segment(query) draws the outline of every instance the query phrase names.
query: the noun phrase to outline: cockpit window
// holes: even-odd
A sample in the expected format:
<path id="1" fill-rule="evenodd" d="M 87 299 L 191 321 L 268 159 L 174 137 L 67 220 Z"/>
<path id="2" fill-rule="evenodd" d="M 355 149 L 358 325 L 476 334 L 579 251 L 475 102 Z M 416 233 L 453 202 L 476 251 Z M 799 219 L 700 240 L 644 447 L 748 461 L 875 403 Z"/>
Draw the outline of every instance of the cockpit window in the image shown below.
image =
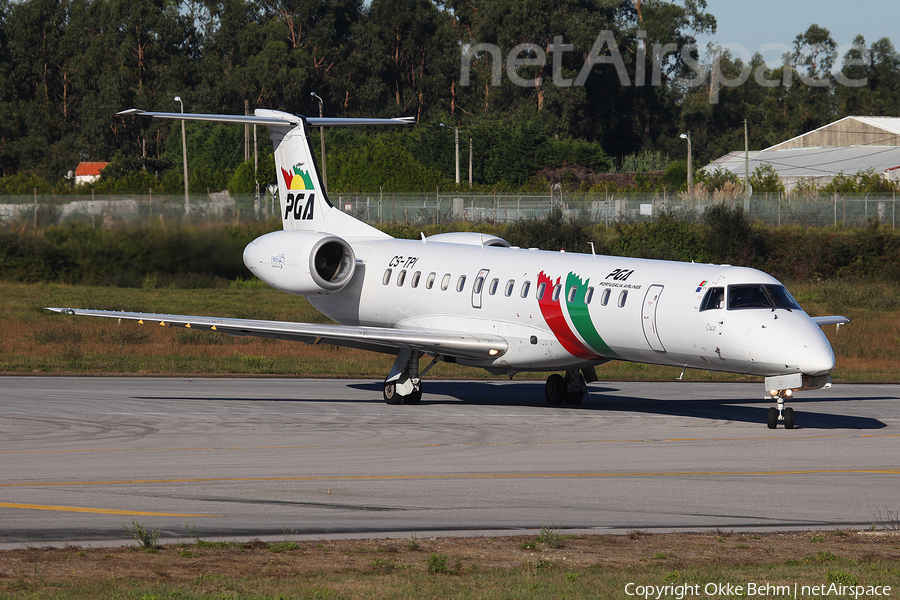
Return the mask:
<path id="1" fill-rule="evenodd" d="M 708 290 L 703 300 L 700 310 L 701 312 L 708 310 L 725 308 L 725 295 L 723 287 L 713 287 Z"/>
<path id="2" fill-rule="evenodd" d="M 782 285 L 747 284 L 745 285 L 733 285 L 728 288 L 728 310 L 756 308 L 775 309 L 780 308 L 788 310 L 802 310 L 798 303 Z"/>

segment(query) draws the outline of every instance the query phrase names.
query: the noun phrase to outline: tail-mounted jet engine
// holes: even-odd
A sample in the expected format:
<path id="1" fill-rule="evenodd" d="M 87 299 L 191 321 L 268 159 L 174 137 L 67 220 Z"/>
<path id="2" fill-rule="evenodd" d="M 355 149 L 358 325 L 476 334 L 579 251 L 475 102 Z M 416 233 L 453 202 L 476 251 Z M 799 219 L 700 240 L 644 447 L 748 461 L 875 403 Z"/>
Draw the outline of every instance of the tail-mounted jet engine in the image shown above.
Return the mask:
<path id="1" fill-rule="evenodd" d="M 243 255 L 244 263 L 256 277 L 278 290 L 297 295 L 326 295 L 340 290 L 348 284 L 355 271 L 355 255 L 350 245 L 340 237 L 326 233 L 290 230 L 271 232 L 256 239 L 245 248 Z"/>

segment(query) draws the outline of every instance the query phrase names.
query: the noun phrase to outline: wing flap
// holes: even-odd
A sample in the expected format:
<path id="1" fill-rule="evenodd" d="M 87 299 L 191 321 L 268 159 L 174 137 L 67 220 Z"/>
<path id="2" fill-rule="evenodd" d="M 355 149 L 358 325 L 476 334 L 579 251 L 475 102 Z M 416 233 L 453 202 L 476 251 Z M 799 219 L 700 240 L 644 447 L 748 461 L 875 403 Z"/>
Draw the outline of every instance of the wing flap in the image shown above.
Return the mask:
<path id="1" fill-rule="evenodd" d="M 220 332 L 238 336 L 250 336 L 289 340 L 309 344 L 323 343 L 389 353 L 393 353 L 399 348 L 413 348 L 426 352 L 470 359 L 492 359 L 503 355 L 509 347 L 506 340 L 498 336 L 483 336 L 460 332 L 432 331 L 306 323 L 147 313 L 76 309 L 52 307 L 46 309 L 61 314 L 121 319 L 168 327 L 179 327 Z"/>

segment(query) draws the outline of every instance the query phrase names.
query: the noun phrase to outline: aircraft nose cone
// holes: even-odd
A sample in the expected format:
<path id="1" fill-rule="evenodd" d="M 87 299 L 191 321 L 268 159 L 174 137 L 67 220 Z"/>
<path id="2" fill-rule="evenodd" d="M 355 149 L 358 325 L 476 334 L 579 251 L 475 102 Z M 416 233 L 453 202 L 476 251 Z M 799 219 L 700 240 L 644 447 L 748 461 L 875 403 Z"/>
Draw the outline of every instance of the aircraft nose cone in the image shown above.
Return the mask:
<path id="1" fill-rule="evenodd" d="M 251 272 L 255 273 L 255 268 L 258 264 L 259 247 L 258 240 L 254 240 L 246 246 L 243 252 L 243 261 L 245 265 Z"/>
<path id="2" fill-rule="evenodd" d="M 813 323 L 815 330 L 810 332 L 811 335 L 806 336 L 800 341 L 798 351 L 799 366 L 803 374 L 814 376 L 829 374 L 835 367 L 835 358 L 831 346 L 821 329 Z"/>

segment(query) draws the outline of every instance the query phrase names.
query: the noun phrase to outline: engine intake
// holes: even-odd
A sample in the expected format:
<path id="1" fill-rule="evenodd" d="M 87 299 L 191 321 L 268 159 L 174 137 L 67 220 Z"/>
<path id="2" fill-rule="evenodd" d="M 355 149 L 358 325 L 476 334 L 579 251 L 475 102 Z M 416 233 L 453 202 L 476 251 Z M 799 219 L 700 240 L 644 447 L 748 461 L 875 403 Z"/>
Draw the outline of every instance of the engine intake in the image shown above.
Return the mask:
<path id="1" fill-rule="evenodd" d="M 324 233 L 290 230 L 272 232 L 256 239 L 244 249 L 243 262 L 254 275 L 274 288 L 290 293 L 304 296 L 329 294 L 343 289 L 352 279 L 356 265 L 354 252 L 349 244 L 340 237 Z"/>

